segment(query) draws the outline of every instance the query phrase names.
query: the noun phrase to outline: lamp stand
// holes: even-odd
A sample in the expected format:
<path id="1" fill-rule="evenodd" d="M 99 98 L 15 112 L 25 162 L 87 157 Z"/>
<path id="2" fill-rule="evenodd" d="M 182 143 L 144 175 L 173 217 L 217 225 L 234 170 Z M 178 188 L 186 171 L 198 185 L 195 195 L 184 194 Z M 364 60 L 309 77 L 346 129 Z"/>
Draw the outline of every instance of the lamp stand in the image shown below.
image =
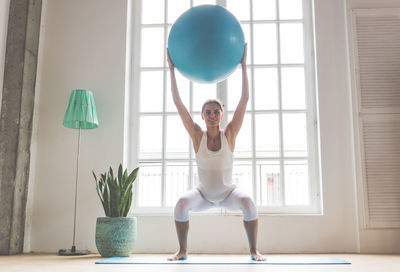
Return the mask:
<path id="1" fill-rule="evenodd" d="M 73 243 L 71 249 L 61 249 L 58 251 L 58 255 L 63 256 L 87 255 L 89 252 L 86 250 L 76 250 L 75 242 L 76 218 L 77 199 L 78 187 L 78 182 L 79 164 L 80 144 L 81 129 L 79 125 L 78 140 L 77 156 L 76 173 L 75 192 L 74 213 L 74 217 L 73 238 Z"/>

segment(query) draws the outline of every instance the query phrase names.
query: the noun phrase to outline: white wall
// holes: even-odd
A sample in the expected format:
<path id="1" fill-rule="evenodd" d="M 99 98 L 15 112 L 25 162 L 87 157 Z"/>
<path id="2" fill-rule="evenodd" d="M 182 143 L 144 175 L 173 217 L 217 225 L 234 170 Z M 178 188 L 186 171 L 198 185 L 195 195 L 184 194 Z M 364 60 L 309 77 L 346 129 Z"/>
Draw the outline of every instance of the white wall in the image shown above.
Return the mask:
<path id="1" fill-rule="evenodd" d="M 77 248 L 95 250 L 94 238 L 96 217 L 104 215 L 95 191 L 91 170 L 103 171 L 110 165 L 116 166 L 123 158 L 124 92 L 125 74 L 126 0 L 52 0 L 44 2 L 46 15 L 44 24 L 45 36 L 41 44 L 40 75 L 40 96 L 37 102 L 37 122 L 36 150 L 32 158 L 35 168 L 33 198 L 31 245 L 30 250 L 38 252 L 54 252 L 61 248 L 71 247 L 72 241 L 74 179 L 77 131 L 62 127 L 62 121 L 70 91 L 75 88 L 87 88 L 93 91 L 98 111 L 100 124 L 99 129 L 84 131 L 82 135 L 80 176 L 77 225 Z M 259 229 L 259 249 L 263 252 L 357 252 L 359 248 L 359 232 L 356 205 L 352 133 L 351 102 L 346 41 L 346 0 L 316 1 L 316 44 L 318 75 L 318 90 L 320 114 L 321 160 L 324 216 L 260 216 Z M 189 251 L 194 252 L 247 252 L 248 248 L 241 218 L 234 216 L 208 216 L 193 216 L 189 236 Z M 174 252 L 177 246 L 175 230 L 172 216 L 143 216 L 138 218 L 139 233 L 136 252 Z"/>
<path id="2" fill-rule="evenodd" d="M 40 87 L 36 101 L 35 128 L 37 132 L 33 137 L 33 144 L 36 148 L 32 154 L 32 162 L 35 166 L 33 188 L 29 193 L 33 198 L 30 244 L 26 251 L 55 252 L 62 248 L 70 248 L 72 243 L 74 191 L 77 141 L 77 131 L 63 127 L 62 123 L 71 90 L 77 88 L 90 89 L 94 94 L 100 124 L 98 128 L 93 130 L 83 130 L 81 139 L 80 168 L 77 222 L 77 247 L 95 249 L 94 240 L 95 217 L 102 215 L 102 209 L 96 193 L 91 170 L 102 171 L 111 165 L 115 166 L 122 160 L 123 146 L 125 58 L 126 0 L 113 1 L 109 0 L 51 0 L 43 2 L 43 15 L 39 62 L 38 77 Z"/>
<path id="3" fill-rule="evenodd" d="M 371 253 L 375 252 L 384 253 L 400 253 L 400 229 L 366 229 L 364 226 L 364 212 L 363 208 L 362 189 L 361 185 L 362 181 L 360 176 L 358 174 L 356 182 L 358 186 L 358 201 L 360 209 L 358 209 L 359 223 L 360 251 L 366 253 Z M 353 62 L 354 55 L 352 54 L 353 50 L 351 24 L 351 10 L 354 9 L 379 8 L 400 8 L 400 1 L 396 0 L 347 0 L 347 13 L 349 40 L 350 41 L 349 46 L 349 61 L 351 69 L 354 69 L 354 60 Z M 354 75 L 353 73 L 352 84 L 352 92 L 354 96 L 356 93 Z M 361 166 L 359 162 L 356 166 L 360 173 Z M 355 141 L 357 141 L 357 133 L 355 133 Z M 354 130 L 358 130 L 357 126 Z M 355 111 L 354 114 L 358 114 Z"/>
<path id="4" fill-rule="evenodd" d="M 7 32 L 8 21 L 9 7 L 10 0 L 4 0 L 0 1 L 0 113 L 1 111 L 1 105 L 3 89 L 4 67 L 6 46 Z"/>

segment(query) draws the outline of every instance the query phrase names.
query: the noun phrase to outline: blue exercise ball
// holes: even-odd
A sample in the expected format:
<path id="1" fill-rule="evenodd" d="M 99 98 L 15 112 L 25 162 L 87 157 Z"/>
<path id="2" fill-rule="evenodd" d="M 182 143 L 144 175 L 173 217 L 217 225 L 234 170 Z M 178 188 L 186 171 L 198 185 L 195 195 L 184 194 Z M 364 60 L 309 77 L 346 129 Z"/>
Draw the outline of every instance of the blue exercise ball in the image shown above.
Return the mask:
<path id="1" fill-rule="evenodd" d="M 217 5 L 202 5 L 191 8 L 182 14 L 172 26 L 168 39 L 168 48 L 171 60 L 182 75 L 193 81 L 203 83 L 214 83 L 219 82 L 227 78 L 236 68 L 243 56 L 245 43 L 243 31 L 238 20 L 229 11 L 222 7 Z"/>

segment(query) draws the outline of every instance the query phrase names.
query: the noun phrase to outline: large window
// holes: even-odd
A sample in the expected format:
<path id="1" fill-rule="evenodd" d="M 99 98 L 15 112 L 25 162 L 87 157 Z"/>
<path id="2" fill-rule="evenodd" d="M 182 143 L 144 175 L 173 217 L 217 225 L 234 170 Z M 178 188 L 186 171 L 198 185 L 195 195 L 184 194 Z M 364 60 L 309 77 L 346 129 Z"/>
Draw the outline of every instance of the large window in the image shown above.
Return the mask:
<path id="1" fill-rule="evenodd" d="M 173 103 L 170 87 L 170 78 L 165 55 L 169 30 L 181 13 L 193 6 L 204 4 L 218 4 L 230 10 L 241 22 L 248 48 L 247 62 L 250 91 L 250 97 L 243 125 L 236 142 L 233 182 L 251 195 L 257 204 L 260 213 L 320 213 L 320 206 L 317 148 L 317 131 L 313 55 L 312 10 L 310 0 L 219 0 L 215 1 L 195 0 L 145 0 L 135 3 L 134 19 L 133 56 L 133 86 L 132 113 L 138 125 L 132 127 L 132 135 L 137 146 L 131 150 L 132 155 L 141 167 L 140 174 L 136 187 L 136 212 L 170 211 L 181 194 L 197 185 L 197 172 L 194 150 Z M 216 84 L 194 84 L 176 72 L 179 94 L 196 122 L 205 129 L 204 122 L 200 116 L 201 106 L 206 99 L 218 97 L 225 104 L 225 114 L 222 127 L 231 119 L 241 96 L 241 66 L 226 81 Z"/>

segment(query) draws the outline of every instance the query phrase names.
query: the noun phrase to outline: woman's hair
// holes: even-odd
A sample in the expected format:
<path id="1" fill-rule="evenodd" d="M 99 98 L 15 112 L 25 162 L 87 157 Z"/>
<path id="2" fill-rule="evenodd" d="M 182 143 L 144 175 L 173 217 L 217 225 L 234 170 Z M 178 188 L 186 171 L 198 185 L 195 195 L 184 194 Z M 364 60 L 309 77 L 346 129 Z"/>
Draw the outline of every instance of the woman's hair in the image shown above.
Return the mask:
<path id="1" fill-rule="evenodd" d="M 204 109 L 207 104 L 217 104 L 220 108 L 223 113 L 223 107 L 222 103 L 219 99 L 215 98 L 216 99 L 209 99 L 205 101 L 202 107 L 202 111 L 201 111 L 202 113 Z"/>

